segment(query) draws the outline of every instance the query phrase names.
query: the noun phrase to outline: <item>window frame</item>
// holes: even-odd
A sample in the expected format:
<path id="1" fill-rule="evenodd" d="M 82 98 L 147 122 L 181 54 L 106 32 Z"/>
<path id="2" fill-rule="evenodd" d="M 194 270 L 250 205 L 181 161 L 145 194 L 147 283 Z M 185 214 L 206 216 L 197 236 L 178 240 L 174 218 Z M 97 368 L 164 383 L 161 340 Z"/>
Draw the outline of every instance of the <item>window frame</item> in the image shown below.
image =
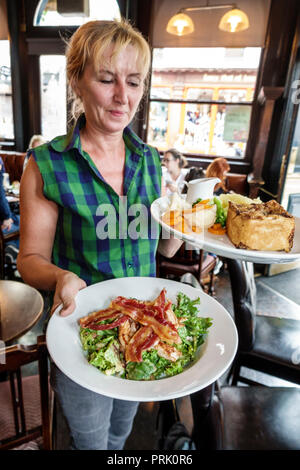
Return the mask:
<path id="1" fill-rule="evenodd" d="M 249 150 L 249 143 L 251 143 L 251 130 L 253 115 L 253 111 L 255 107 L 259 84 L 259 74 L 260 74 L 262 58 L 264 53 L 264 49 L 262 46 L 260 56 L 260 60 L 257 68 L 257 72 L 254 89 L 253 90 L 253 97 L 251 101 L 230 102 L 221 100 L 202 100 L 180 99 L 152 98 L 151 94 L 153 71 L 153 54 L 154 48 L 152 48 L 152 53 L 149 84 L 147 108 L 146 113 L 146 124 L 144 128 L 143 138 L 146 142 L 148 136 L 150 111 L 151 103 L 155 102 L 183 104 L 197 104 L 241 106 L 251 106 L 251 113 L 249 123 L 249 131 L 245 151 L 243 157 L 228 157 L 216 154 L 215 155 L 200 153 L 183 153 L 185 157 L 193 163 L 208 164 L 217 157 L 225 158 L 234 164 L 236 168 L 244 169 L 249 169 L 252 159 Z M 196 87 L 196 83 L 192 85 Z"/>

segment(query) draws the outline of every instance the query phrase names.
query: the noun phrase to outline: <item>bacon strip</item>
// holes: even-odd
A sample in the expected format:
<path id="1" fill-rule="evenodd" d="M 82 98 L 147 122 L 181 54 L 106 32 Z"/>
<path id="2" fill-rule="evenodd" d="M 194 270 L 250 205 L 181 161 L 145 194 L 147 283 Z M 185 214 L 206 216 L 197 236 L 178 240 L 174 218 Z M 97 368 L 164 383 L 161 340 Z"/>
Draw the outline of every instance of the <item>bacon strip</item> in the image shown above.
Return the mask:
<path id="1" fill-rule="evenodd" d="M 111 318 L 113 319 L 118 317 L 121 313 L 121 312 L 116 310 L 116 309 L 109 307 L 109 308 L 101 310 L 98 311 L 81 318 L 79 321 L 80 326 L 85 327 L 90 324 L 93 323 Z"/>
<path id="2" fill-rule="evenodd" d="M 160 339 L 170 344 L 181 343 L 181 340 L 178 334 L 176 327 L 165 318 L 164 313 L 164 308 L 157 305 L 148 305 L 140 301 L 119 296 L 112 302 L 111 306 L 145 326 L 151 326 L 154 331 Z"/>
<path id="3" fill-rule="evenodd" d="M 144 326 L 139 329 L 131 339 L 128 344 L 125 351 L 125 358 L 126 362 L 142 362 L 142 352 L 154 346 L 159 340 L 158 336 L 154 332 L 150 326 Z"/>
<path id="4" fill-rule="evenodd" d="M 89 324 L 87 328 L 94 330 L 105 330 L 112 329 L 120 325 L 127 320 L 128 317 L 125 315 L 119 315 L 119 318 L 115 321 L 109 324 L 104 324 L 100 325 L 95 323 Z"/>
<path id="5" fill-rule="evenodd" d="M 124 354 L 125 353 L 125 349 L 130 340 L 134 335 L 137 331 L 139 329 L 140 325 L 129 317 L 127 317 L 127 320 L 119 326 L 118 331 L 118 336 L 120 344 L 121 350 Z"/>

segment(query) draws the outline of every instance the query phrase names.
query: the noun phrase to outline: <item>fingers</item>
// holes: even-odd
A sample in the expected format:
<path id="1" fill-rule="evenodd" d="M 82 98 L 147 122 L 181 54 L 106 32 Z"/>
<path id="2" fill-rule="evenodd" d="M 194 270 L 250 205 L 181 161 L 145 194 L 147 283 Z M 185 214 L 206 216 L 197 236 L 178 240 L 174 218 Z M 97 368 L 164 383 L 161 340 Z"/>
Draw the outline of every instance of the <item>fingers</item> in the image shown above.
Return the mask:
<path id="1" fill-rule="evenodd" d="M 77 276 L 72 273 L 67 273 L 63 278 L 63 280 L 58 282 L 55 294 L 52 308 L 50 312 L 51 316 L 57 308 L 61 306 L 61 308 L 58 313 L 62 316 L 66 316 L 70 315 L 74 311 L 76 307 L 75 298 L 79 290 L 80 290 L 86 287 L 86 283 L 81 279 Z"/>
<path id="2" fill-rule="evenodd" d="M 74 299 L 70 299 L 66 301 L 65 301 L 61 310 L 60 311 L 60 315 L 64 317 L 70 315 L 75 309 L 76 305 Z"/>
<path id="3" fill-rule="evenodd" d="M 68 299 L 66 299 L 62 302 L 55 302 L 52 307 L 50 313 L 50 315 L 51 317 L 56 310 L 56 309 L 61 306 L 61 308 L 59 312 L 57 313 L 62 316 L 67 316 L 71 314 L 75 309 L 76 305 L 74 299 L 70 298 Z"/>

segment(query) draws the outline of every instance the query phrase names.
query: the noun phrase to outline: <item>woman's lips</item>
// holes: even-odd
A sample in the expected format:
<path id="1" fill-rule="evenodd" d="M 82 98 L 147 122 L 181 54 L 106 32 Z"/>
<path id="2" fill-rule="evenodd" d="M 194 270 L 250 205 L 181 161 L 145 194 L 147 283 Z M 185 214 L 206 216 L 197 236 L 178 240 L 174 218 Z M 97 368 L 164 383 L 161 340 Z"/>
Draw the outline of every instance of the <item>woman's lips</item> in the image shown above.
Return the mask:
<path id="1" fill-rule="evenodd" d="M 110 110 L 110 114 L 115 117 L 123 117 L 125 114 L 125 112 L 116 110 Z"/>

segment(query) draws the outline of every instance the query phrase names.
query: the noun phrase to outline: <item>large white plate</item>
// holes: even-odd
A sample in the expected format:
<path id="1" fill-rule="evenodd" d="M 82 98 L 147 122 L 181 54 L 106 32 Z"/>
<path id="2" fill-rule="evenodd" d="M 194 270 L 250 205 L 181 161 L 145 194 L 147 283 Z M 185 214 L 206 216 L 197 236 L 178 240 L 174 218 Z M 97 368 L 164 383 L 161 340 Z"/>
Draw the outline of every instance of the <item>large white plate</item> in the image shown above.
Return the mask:
<path id="1" fill-rule="evenodd" d="M 163 227 L 165 231 L 172 234 L 178 238 L 190 243 L 196 247 L 205 249 L 205 250 L 230 259 L 238 259 L 251 262 L 267 264 L 278 263 L 288 263 L 300 259 L 300 218 L 295 217 L 295 232 L 293 248 L 289 253 L 272 251 L 259 251 L 240 249 L 236 248 L 229 239 L 227 235 L 216 235 L 212 234 L 205 229 L 203 234 L 197 235 L 198 234 L 188 235 L 173 229 L 161 220 L 161 216 L 168 206 L 168 196 L 164 196 L 154 201 L 151 206 L 151 212 L 154 219 Z"/>
<path id="2" fill-rule="evenodd" d="M 117 279 L 101 282 L 88 287 L 79 292 L 76 298 L 77 309 L 68 317 L 61 317 L 57 310 L 52 316 L 48 324 L 46 337 L 49 352 L 56 365 L 71 379 L 82 386 L 93 391 L 110 397 L 134 401 L 159 401 L 187 395 L 206 387 L 215 381 L 227 370 L 234 358 L 237 349 L 238 339 L 235 325 L 229 313 L 214 299 L 201 291 L 183 283 L 163 279 L 146 277 L 134 277 Z M 181 291 L 193 299 L 200 297 L 201 303 L 199 311 L 200 316 L 212 318 L 213 324 L 209 329 L 208 337 L 200 352 L 198 360 L 180 374 L 176 376 L 153 381 L 133 381 L 105 375 L 96 368 L 88 363 L 80 342 L 78 319 L 91 312 L 108 306 L 110 301 L 118 295 L 137 298 L 141 300 L 153 300 L 165 286 L 167 293 L 167 297 L 175 302 L 177 293 Z"/>

